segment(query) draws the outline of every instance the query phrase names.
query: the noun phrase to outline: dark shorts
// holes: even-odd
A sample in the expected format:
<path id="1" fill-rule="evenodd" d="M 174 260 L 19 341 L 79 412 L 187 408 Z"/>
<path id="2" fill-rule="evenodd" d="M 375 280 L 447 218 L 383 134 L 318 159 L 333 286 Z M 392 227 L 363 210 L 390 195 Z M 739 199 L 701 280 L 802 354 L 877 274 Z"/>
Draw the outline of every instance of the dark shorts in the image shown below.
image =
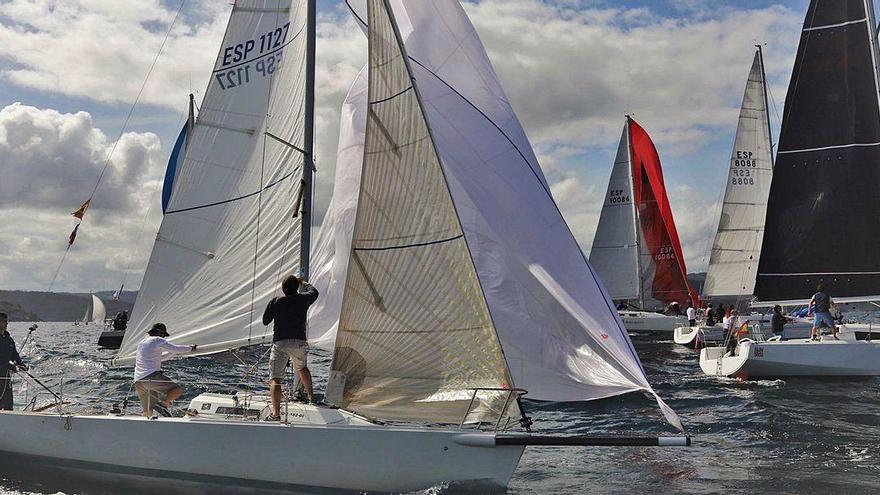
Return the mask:
<path id="1" fill-rule="evenodd" d="M 0 410 L 13 410 L 13 383 L 11 379 L 7 377 L 5 378 L 0 378 Z"/>

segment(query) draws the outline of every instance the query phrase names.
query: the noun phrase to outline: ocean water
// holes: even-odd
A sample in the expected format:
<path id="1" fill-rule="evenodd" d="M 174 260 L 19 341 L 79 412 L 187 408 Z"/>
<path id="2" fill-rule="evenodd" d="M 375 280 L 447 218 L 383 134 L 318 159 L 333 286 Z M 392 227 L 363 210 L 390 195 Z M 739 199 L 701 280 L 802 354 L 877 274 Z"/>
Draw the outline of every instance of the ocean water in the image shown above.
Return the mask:
<path id="1" fill-rule="evenodd" d="M 794 379 L 744 383 L 702 375 L 696 352 L 663 339 L 637 335 L 633 340 L 655 390 L 679 413 L 695 443 L 690 448 L 586 448 L 528 447 L 510 484 L 509 494 L 654 493 L 880 493 L 880 379 L 845 381 Z M 31 342 L 23 350 L 35 376 L 51 386 L 64 379 L 64 395 L 106 411 L 110 403 L 128 392 L 131 368 L 109 368 L 114 351 L 100 350 L 95 345 L 100 330 L 95 326 L 76 326 L 64 323 L 41 323 Z M 597 402 L 569 404 L 527 402 L 525 408 L 534 421 L 533 432 L 554 434 L 673 433 L 673 429 L 664 422 L 654 401 L 637 393 Z M 239 382 L 248 366 L 260 359 L 260 349 L 232 356 L 195 358 L 166 362 L 166 373 L 181 382 Z M 129 493 L 123 488 L 68 482 L 53 478 L 20 479 L 14 471 L 0 469 L 0 495 Z M 328 355 L 315 355 L 311 365 L 318 393 L 324 389 L 329 363 Z M 22 343 L 29 324 L 11 323 L 10 330 L 17 342 Z M 17 407 L 22 405 L 26 394 L 15 380 Z M 457 493 L 456 489 L 436 487 L 423 493 Z M 266 380 L 265 365 L 258 367 L 256 377 L 261 385 Z M 203 390 L 191 386 L 186 399 Z M 132 410 L 140 410 L 133 397 Z"/>

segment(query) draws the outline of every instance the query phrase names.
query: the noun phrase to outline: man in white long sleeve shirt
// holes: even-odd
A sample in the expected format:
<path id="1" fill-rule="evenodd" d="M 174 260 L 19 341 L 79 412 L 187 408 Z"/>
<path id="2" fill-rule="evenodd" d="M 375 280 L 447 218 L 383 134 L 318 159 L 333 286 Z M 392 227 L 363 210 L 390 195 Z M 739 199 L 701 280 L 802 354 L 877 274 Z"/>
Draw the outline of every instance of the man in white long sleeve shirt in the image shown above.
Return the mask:
<path id="1" fill-rule="evenodd" d="M 164 339 L 169 335 L 165 325 L 157 322 L 149 331 L 147 336 L 138 344 L 134 376 L 134 385 L 140 399 L 144 416 L 151 417 L 154 409 L 163 415 L 169 416 L 171 402 L 183 394 L 182 388 L 162 373 L 161 368 L 162 361 L 167 357 L 173 354 L 183 354 L 195 351 L 197 345 L 176 345 Z"/>

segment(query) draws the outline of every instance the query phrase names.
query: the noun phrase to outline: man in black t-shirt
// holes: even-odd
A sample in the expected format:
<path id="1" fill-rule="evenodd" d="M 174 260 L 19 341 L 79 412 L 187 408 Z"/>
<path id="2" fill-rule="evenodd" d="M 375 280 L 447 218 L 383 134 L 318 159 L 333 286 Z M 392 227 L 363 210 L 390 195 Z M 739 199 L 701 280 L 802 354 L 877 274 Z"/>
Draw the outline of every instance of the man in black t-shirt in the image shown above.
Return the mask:
<path id="1" fill-rule="evenodd" d="M 274 321 L 273 334 L 273 343 L 269 360 L 270 392 L 272 403 L 272 413 L 269 420 L 280 420 L 281 382 L 284 376 L 288 360 L 291 362 L 305 389 L 310 403 L 314 403 L 312 377 L 307 367 L 308 345 L 306 338 L 306 326 L 308 307 L 318 299 L 318 290 L 295 276 L 287 276 L 282 282 L 283 296 L 271 299 L 265 311 L 262 320 L 264 325 L 268 325 Z"/>

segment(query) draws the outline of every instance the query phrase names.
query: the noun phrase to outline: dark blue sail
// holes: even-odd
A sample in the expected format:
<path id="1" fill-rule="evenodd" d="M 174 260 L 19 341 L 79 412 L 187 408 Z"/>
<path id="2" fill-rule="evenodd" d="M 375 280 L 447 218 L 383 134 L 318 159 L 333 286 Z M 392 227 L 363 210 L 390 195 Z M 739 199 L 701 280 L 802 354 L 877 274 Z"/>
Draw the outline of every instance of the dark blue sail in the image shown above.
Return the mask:
<path id="1" fill-rule="evenodd" d="M 812 0 L 806 17 L 786 99 L 777 157 L 769 196 L 764 238 L 755 291 L 760 301 L 807 300 L 821 281 L 833 297 L 870 300 L 880 294 L 880 105 L 872 2 L 868 0 Z"/>
<path id="2" fill-rule="evenodd" d="M 168 206 L 172 192 L 177 169 L 180 162 L 183 158 L 186 145 L 187 132 L 189 125 L 185 124 L 180 132 L 174 146 L 167 166 L 163 184 L 162 197 L 162 210 L 164 214 Z"/>

